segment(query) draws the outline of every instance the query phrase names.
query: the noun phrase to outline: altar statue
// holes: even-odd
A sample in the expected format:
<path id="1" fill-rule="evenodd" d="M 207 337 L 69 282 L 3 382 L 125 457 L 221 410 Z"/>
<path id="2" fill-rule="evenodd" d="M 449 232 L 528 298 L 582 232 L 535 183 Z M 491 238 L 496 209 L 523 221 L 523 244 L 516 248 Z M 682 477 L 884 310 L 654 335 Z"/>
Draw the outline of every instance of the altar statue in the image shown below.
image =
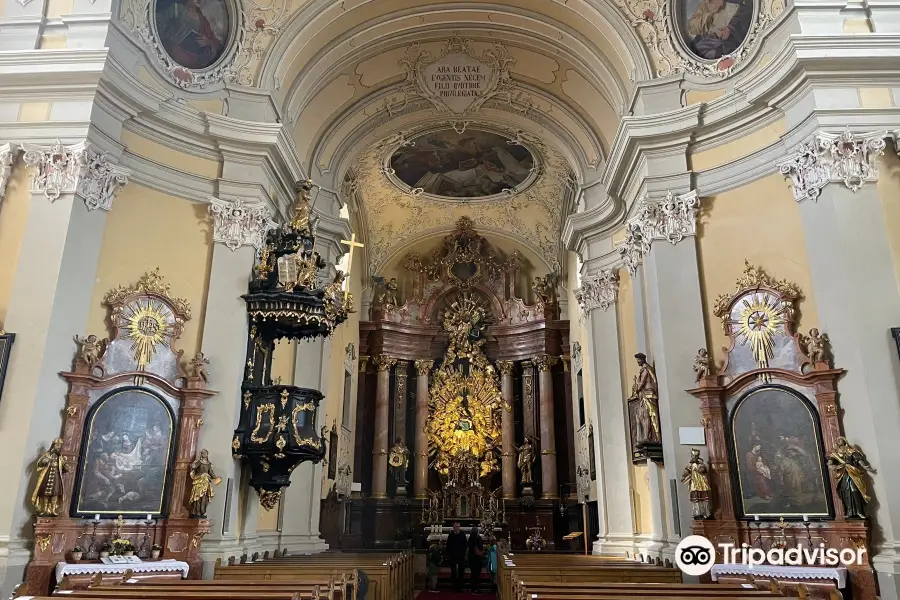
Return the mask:
<path id="1" fill-rule="evenodd" d="M 63 483 L 62 474 L 69 471 L 66 459 L 61 453 L 63 439 L 57 438 L 51 444 L 50 448 L 39 457 L 36 464 L 38 476 L 32 496 L 32 503 L 39 516 L 48 517 L 58 517 L 63 495 Z"/>
<path id="2" fill-rule="evenodd" d="M 521 473 L 521 484 L 530 484 L 533 482 L 532 473 L 533 463 L 535 459 L 534 449 L 529 438 L 526 437 L 522 446 L 517 448 L 518 454 L 517 465 Z"/>
<path id="3" fill-rule="evenodd" d="M 207 509 L 210 499 L 214 497 L 213 485 L 217 485 L 221 482 L 221 478 L 217 477 L 208 456 L 208 451 L 202 448 L 198 459 L 191 466 L 189 474 L 192 481 L 192 486 L 189 504 L 192 518 L 205 518 Z"/>
<path id="4" fill-rule="evenodd" d="M 692 448 L 689 462 L 682 472 L 681 482 L 688 485 L 693 511 L 693 519 L 709 519 L 712 515 L 710 504 L 710 484 L 708 468 L 700 454 L 698 449 Z"/>
<path id="5" fill-rule="evenodd" d="M 630 400 L 639 399 L 636 416 L 638 425 L 637 438 L 638 442 L 660 443 L 661 441 L 658 411 L 658 392 L 657 381 L 654 369 L 647 363 L 645 354 L 638 352 L 635 356 L 639 367 L 639 371 L 634 380 Z"/>
<path id="6" fill-rule="evenodd" d="M 310 233 L 310 193 L 313 184 L 311 180 L 297 182 L 295 189 L 296 196 L 294 208 L 294 214 L 290 223 L 291 229 L 299 232 Z"/>
<path id="7" fill-rule="evenodd" d="M 865 510 L 866 506 L 871 500 L 865 478 L 866 472 L 875 474 L 876 470 L 869 464 L 863 452 L 856 446 L 849 443 L 845 437 L 838 437 L 834 450 L 828 455 L 827 461 L 833 476 L 838 480 L 838 492 L 844 507 L 845 519 L 866 519 Z"/>
<path id="8" fill-rule="evenodd" d="M 406 472 L 408 467 L 409 451 L 403 442 L 399 437 L 389 451 L 389 463 L 391 467 L 395 469 L 395 477 L 397 482 L 402 485 L 406 483 Z"/>

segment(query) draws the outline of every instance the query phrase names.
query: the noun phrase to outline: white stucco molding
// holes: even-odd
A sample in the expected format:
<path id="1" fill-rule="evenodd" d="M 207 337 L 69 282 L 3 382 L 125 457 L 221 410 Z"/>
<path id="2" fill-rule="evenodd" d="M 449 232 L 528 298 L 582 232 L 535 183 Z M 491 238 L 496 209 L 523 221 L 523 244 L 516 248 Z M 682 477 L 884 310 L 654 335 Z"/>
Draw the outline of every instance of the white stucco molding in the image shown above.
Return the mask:
<path id="1" fill-rule="evenodd" d="M 230 201 L 210 196 L 209 201 L 209 213 L 213 221 L 213 239 L 215 243 L 221 243 L 233 251 L 243 246 L 253 246 L 258 252 L 264 246 L 266 233 L 273 228 L 277 225 L 272 219 L 272 211 L 269 206 L 259 203 L 246 203 L 241 199 Z"/>
<path id="2" fill-rule="evenodd" d="M 7 184 L 11 175 L 12 167 L 15 162 L 20 149 L 18 144 L 8 143 L 0 144 L 0 201 L 4 196 Z"/>
<path id="3" fill-rule="evenodd" d="M 795 200 L 799 202 L 807 200 L 816 200 L 824 187 L 830 183 L 841 183 L 854 192 L 858 191 L 865 183 L 877 181 L 878 176 L 876 161 L 883 153 L 886 145 L 885 139 L 888 135 L 886 130 L 857 134 L 848 129 L 841 133 L 818 132 L 788 157 L 776 164 L 779 171 L 785 178 L 790 180 Z"/>
<path id="4" fill-rule="evenodd" d="M 614 268 L 608 268 L 600 271 L 584 279 L 580 288 L 574 290 L 574 295 L 580 306 L 582 322 L 595 308 L 606 310 L 617 301 L 619 285 L 618 269 Z"/>
<path id="5" fill-rule="evenodd" d="M 626 237 L 617 247 L 622 262 L 633 277 L 636 273 L 638 266 L 642 263 L 644 256 L 650 252 L 653 241 L 667 241 L 675 245 L 685 238 L 695 236 L 700 203 L 696 190 L 679 195 L 669 191 L 663 201 L 650 201 L 642 199 L 636 215 L 626 222 Z"/>

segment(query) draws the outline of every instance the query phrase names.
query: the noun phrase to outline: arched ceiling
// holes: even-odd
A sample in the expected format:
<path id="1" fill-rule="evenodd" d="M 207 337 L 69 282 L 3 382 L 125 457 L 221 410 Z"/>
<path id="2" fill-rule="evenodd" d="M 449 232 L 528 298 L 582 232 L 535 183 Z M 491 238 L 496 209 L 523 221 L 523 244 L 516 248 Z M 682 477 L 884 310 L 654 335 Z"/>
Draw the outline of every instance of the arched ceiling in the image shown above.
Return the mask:
<path id="1" fill-rule="evenodd" d="M 250 12 L 260 29 L 277 30 L 277 35 L 259 39 L 257 83 L 277 90 L 300 159 L 318 185 L 343 194 L 367 244 L 367 258 L 371 271 L 419 239 L 452 228 L 459 216 L 470 216 L 479 227 L 518 241 L 543 258 L 549 268 L 560 268 L 559 230 L 572 207 L 577 183 L 591 183 L 598 178 L 632 88 L 632 79 L 648 78 L 652 69 L 641 42 L 622 12 L 608 0 L 455 0 L 296 0 L 281 12 Z M 439 199 L 396 186 L 384 164 L 393 150 L 421 133 L 451 127 L 461 132 L 489 131 L 521 143 L 535 155 L 537 176 L 529 187 L 481 201 Z M 447 51 L 451 39 L 463 44 L 472 57 L 502 56 L 502 89 L 476 110 L 457 115 L 422 94 L 416 75 L 420 56 L 436 57 Z"/>

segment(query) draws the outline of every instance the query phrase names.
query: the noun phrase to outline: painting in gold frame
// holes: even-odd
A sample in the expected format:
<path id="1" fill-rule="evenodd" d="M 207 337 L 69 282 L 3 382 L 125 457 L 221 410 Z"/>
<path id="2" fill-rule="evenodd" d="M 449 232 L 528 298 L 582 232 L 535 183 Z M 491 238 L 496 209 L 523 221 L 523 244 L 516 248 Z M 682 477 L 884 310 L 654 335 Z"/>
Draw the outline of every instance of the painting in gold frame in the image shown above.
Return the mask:
<path id="1" fill-rule="evenodd" d="M 167 513 L 168 488 L 175 451 L 176 423 L 172 409 L 163 398 L 146 388 L 128 387 L 114 390 L 100 398 L 92 407 L 86 418 L 81 458 L 76 479 L 72 513 L 74 517 L 128 515 L 150 515 L 163 518 Z"/>
<path id="2" fill-rule="evenodd" d="M 818 416 L 813 405 L 791 388 L 775 385 L 765 385 L 752 390 L 737 400 L 729 412 L 730 452 L 735 474 L 737 513 L 746 518 L 758 515 L 763 519 L 815 517 L 824 518 L 833 516 Z"/>

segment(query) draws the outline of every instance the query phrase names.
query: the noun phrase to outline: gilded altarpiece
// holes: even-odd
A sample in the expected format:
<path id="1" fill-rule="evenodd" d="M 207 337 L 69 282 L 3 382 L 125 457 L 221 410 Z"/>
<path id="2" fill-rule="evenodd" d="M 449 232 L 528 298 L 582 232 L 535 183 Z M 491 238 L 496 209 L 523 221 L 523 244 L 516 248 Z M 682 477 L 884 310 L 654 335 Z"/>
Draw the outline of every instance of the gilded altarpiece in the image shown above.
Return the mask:
<path id="1" fill-rule="evenodd" d="M 446 358 L 451 339 L 443 325 L 447 310 L 467 297 L 485 309 L 487 322 L 481 350 L 496 373 L 504 406 L 511 408 L 504 432 L 495 454 L 498 468 L 481 479 L 483 488 L 505 502 L 506 523 L 498 533 L 523 549 L 530 528 L 540 525 L 550 546 L 578 525 L 561 514 L 559 494 L 563 484 L 571 484 L 564 493 L 572 492 L 570 505 L 575 503 L 575 454 L 572 431 L 570 376 L 563 370 L 568 361 L 569 322 L 560 319 L 554 274 L 526 281 L 521 272 L 525 259 L 515 252 L 505 256 L 475 231 L 472 221 L 462 217 L 454 230 L 427 257 L 413 253 L 404 258 L 408 295 L 402 298 L 396 281 L 379 277 L 369 321 L 360 322 L 360 369 L 357 396 L 357 423 L 372 423 L 375 427 L 356 427 L 353 473 L 362 490 L 353 494 L 350 531 L 340 536 L 342 548 L 395 546 L 409 543 L 423 547 L 430 494 L 444 489 L 416 415 L 426 414 L 436 376 Z M 409 501 L 398 502 L 396 470 L 381 473 L 382 454 L 399 441 L 409 452 L 408 481 Z M 527 436 L 535 446 L 532 469 L 535 498 L 531 506 L 521 505 L 522 472 L 517 468 L 517 451 Z M 386 398 L 390 417 L 385 419 L 379 398 Z M 539 425 L 544 416 L 553 426 L 542 433 Z M 372 489 L 379 490 L 386 476 L 385 497 L 378 497 Z M 544 486 L 544 472 L 558 480 Z M 535 361 L 549 365 L 544 371 L 535 368 Z"/>
<path id="2" fill-rule="evenodd" d="M 828 462 L 842 436 L 837 384 L 846 371 L 831 367 L 824 340 L 828 337 L 813 329 L 808 337 L 795 332 L 795 319 L 802 293 L 794 284 L 776 279 L 748 262 L 732 293 L 718 296 L 714 309 L 731 341 L 723 366 L 709 365 L 705 349 L 699 356 L 698 387 L 687 391 L 699 399 L 709 456 L 712 514 L 710 519 L 694 518 L 693 534 L 705 536 L 716 544 L 748 545 L 766 550 L 775 547 L 797 548 L 818 547 L 853 549 L 870 548 L 869 520 L 845 516 L 836 480 L 829 473 Z M 875 582 L 867 551 L 862 565 L 848 567 L 853 599 L 874 599 Z M 716 562 L 726 562 L 720 554 Z"/>
<path id="3" fill-rule="evenodd" d="M 190 578 L 200 578 L 202 565 L 198 550 L 211 524 L 204 518 L 191 518 L 189 505 L 191 486 L 189 470 L 199 453 L 197 445 L 205 401 L 217 393 L 206 388 L 208 362 L 201 354 L 189 361 L 183 360 L 183 351 L 173 348 L 192 312 L 187 302 L 174 297 L 156 269 L 142 277 L 134 286 L 114 288 L 104 298 L 111 334 L 107 340 L 94 335 L 74 336 L 76 351 L 73 370 L 59 373 L 68 385 L 61 439 L 61 454 L 68 469 L 62 473 L 62 494 L 58 516 L 36 517 L 34 558 L 27 568 L 24 594 L 45 595 L 53 587 L 55 564 L 66 560 L 76 545 L 84 550 L 83 561 L 97 561 L 101 550 L 117 536 L 131 542 L 137 553 L 159 545 L 162 559 L 174 559 L 190 564 Z M 58 433 L 49 431 L 48 444 Z"/>

